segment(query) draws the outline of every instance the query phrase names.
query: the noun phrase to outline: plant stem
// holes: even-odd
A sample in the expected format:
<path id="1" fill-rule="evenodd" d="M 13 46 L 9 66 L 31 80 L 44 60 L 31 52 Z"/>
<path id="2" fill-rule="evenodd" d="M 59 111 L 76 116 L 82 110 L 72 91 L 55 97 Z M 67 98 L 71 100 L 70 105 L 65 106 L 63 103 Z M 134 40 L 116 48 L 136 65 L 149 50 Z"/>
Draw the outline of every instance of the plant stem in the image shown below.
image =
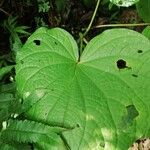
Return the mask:
<path id="1" fill-rule="evenodd" d="M 83 47 L 83 38 L 84 38 L 82 33 L 80 31 L 79 35 L 80 39 L 80 44 L 79 55 L 80 56 L 81 56 Z M 79 57 L 79 60 L 77 61 L 80 61 L 80 57 Z"/>
<path id="2" fill-rule="evenodd" d="M 8 16 L 11 15 L 9 13 L 4 10 L 5 9 L 0 8 L 0 11 L 4 13 Z"/>
<path id="3" fill-rule="evenodd" d="M 145 26 L 150 25 L 150 23 L 137 23 L 133 24 L 110 24 L 98 25 L 91 28 L 92 29 L 98 28 L 109 27 L 127 27 L 140 26 Z"/>
<path id="4" fill-rule="evenodd" d="M 92 25 L 97 12 L 100 2 L 100 0 L 97 0 L 97 3 L 93 14 L 90 22 L 86 30 L 83 34 L 83 37 L 88 33 Z"/>
<path id="5" fill-rule="evenodd" d="M 97 0 L 97 3 L 93 14 L 90 22 L 87 28 L 86 27 L 86 31 L 82 34 L 83 33 L 79 33 L 80 39 L 80 52 L 79 50 L 80 56 L 82 54 L 83 44 L 83 40 L 84 38 L 87 34 L 91 28 L 92 25 L 97 12 L 100 2 L 100 0 Z"/>

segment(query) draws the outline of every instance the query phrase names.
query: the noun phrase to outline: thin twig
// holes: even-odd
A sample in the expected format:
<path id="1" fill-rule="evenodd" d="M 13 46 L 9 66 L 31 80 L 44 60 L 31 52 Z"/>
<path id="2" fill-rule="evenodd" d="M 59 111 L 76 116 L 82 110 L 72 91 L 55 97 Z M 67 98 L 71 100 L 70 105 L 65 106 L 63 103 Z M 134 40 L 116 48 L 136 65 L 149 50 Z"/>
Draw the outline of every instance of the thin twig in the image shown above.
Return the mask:
<path id="1" fill-rule="evenodd" d="M 111 27 L 127 27 L 140 26 L 146 26 L 150 25 L 150 23 L 137 23 L 133 24 L 110 24 L 98 25 L 91 28 L 92 29 L 98 28 Z"/>
<path id="2" fill-rule="evenodd" d="M 9 16 L 10 14 L 4 10 L 5 9 L 0 8 L 0 11 L 4 13 Z"/>
<path id="3" fill-rule="evenodd" d="M 80 39 L 80 51 L 79 49 L 80 56 L 82 54 L 83 44 L 84 37 L 85 37 L 91 28 L 92 25 L 97 12 L 100 2 L 100 0 L 97 0 L 97 3 L 93 14 L 90 22 L 88 26 L 83 34 L 81 33 L 79 33 Z"/>
<path id="4" fill-rule="evenodd" d="M 86 30 L 83 34 L 83 37 L 86 35 L 91 28 L 92 25 L 97 12 L 99 4 L 100 4 L 100 0 L 97 0 L 97 2 L 94 12 L 92 16 L 92 18 Z"/>
<path id="5" fill-rule="evenodd" d="M 83 38 L 84 43 L 87 44 L 88 44 L 88 40 L 87 42 L 86 38 Z"/>

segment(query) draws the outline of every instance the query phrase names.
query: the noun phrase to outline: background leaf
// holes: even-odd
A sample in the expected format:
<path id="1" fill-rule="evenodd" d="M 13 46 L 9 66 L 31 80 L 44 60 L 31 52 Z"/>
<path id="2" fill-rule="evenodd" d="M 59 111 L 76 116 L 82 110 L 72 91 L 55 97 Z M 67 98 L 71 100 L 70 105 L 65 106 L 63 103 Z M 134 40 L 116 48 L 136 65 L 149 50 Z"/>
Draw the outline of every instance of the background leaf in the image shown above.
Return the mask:
<path id="1" fill-rule="evenodd" d="M 55 1 L 57 8 L 57 10 L 60 14 L 60 12 L 64 11 L 65 8 L 67 3 L 67 0 L 57 0 Z"/>
<path id="2" fill-rule="evenodd" d="M 137 9 L 139 16 L 144 20 L 142 21 L 149 22 L 150 22 L 150 1 L 148 0 L 141 0 L 137 3 L 136 7 L 137 5 Z"/>
<path id="3" fill-rule="evenodd" d="M 28 143 L 28 142 L 33 143 L 39 143 L 41 142 L 51 144 L 49 145 L 54 146 L 58 144 L 62 146 L 64 146 L 59 143 L 60 138 L 58 134 L 59 133 L 63 130 L 61 128 L 53 127 L 48 126 L 41 123 L 36 122 L 32 121 L 25 120 L 23 121 L 14 120 L 10 120 L 6 129 L 3 130 L 1 134 L 1 139 L 2 137 L 3 141 L 11 142 Z"/>
<path id="4" fill-rule="evenodd" d="M 128 7 L 138 2 L 140 0 L 111 0 L 109 1 L 118 6 L 124 7 Z"/>
<path id="5" fill-rule="evenodd" d="M 0 125 L 3 121 L 7 121 L 9 117 L 12 117 L 10 116 L 14 115 L 19 111 L 20 105 L 18 101 L 15 96 L 11 93 L 0 93 Z"/>
<path id="6" fill-rule="evenodd" d="M 7 66 L 0 69 L 0 81 L 2 79 L 4 75 L 10 72 L 14 67 L 14 65 L 10 66 Z"/>
<path id="7" fill-rule="evenodd" d="M 150 41 L 150 26 L 147 26 L 142 32 L 142 34 L 148 38 Z"/>
<path id="8" fill-rule="evenodd" d="M 95 0 L 91 1 L 92 0 L 83 0 L 84 5 L 88 8 L 90 8 L 94 6 L 95 6 L 96 2 Z"/>

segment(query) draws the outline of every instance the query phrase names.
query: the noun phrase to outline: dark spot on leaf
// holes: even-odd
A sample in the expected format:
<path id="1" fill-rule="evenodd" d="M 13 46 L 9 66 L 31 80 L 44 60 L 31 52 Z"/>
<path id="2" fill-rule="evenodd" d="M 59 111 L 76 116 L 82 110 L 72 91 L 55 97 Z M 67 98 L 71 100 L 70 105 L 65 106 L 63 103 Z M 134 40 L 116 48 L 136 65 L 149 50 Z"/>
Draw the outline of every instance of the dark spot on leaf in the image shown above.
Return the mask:
<path id="1" fill-rule="evenodd" d="M 22 65 L 24 62 L 23 60 L 20 61 Z"/>
<path id="2" fill-rule="evenodd" d="M 54 91 L 54 89 L 51 89 L 51 91 Z"/>
<path id="3" fill-rule="evenodd" d="M 99 144 L 101 145 L 99 146 L 104 148 L 105 147 L 105 143 L 103 142 L 102 142 Z"/>
<path id="4" fill-rule="evenodd" d="M 119 127 L 122 131 L 123 127 L 125 129 L 129 127 L 129 126 L 133 124 L 136 118 L 139 114 L 139 113 L 134 104 L 130 104 L 132 105 L 128 105 L 125 107 L 126 111 L 123 115 L 122 118 L 121 122 L 119 124 L 120 127 Z"/>
<path id="5" fill-rule="evenodd" d="M 138 77 L 138 75 L 134 74 L 131 75 L 134 77 Z"/>
<path id="6" fill-rule="evenodd" d="M 117 63 L 117 67 L 120 69 L 122 69 L 127 68 L 126 63 L 127 62 L 122 59 L 120 59 L 115 63 Z"/>
<path id="7" fill-rule="evenodd" d="M 127 107 L 126 105 L 127 113 L 127 118 L 126 119 L 128 120 L 125 120 L 129 123 L 133 121 L 139 114 L 135 106 L 133 105 L 128 105 Z"/>
<path id="8" fill-rule="evenodd" d="M 38 46 L 39 46 L 41 42 L 39 41 L 41 40 L 34 40 L 34 43 Z"/>
<path id="9" fill-rule="evenodd" d="M 47 113 L 44 114 L 47 115 Z"/>
<path id="10" fill-rule="evenodd" d="M 79 124 L 76 125 L 79 129 L 80 125 Z"/>
<path id="11" fill-rule="evenodd" d="M 139 53 L 143 53 L 143 51 L 141 50 L 136 51 Z"/>
<path id="12" fill-rule="evenodd" d="M 24 100 L 23 102 L 23 99 L 20 99 L 20 103 L 23 104 Z"/>
<path id="13" fill-rule="evenodd" d="M 55 45 L 59 45 L 57 44 L 59 43 L 55 42 L 54 41 Z"/>

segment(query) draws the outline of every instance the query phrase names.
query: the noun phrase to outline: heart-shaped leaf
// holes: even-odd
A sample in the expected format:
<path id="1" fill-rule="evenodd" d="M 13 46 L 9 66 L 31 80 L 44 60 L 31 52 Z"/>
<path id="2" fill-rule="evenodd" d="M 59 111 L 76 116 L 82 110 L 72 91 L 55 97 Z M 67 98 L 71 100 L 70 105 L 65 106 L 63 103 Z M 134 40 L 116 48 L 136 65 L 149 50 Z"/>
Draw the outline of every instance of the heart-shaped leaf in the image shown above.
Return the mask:
<path id="1" fill-rule="evenodd" d="M 150 136 L 150 126 L 149 122 L 150 116 L 150 95 L 148 94 L 150 90 L 150 70 L 148 66 L 150 65 L 150 41 L 142 35 L 136 32 L 126 29 L 114 29 L 106 31 L 89 42 L 80 58 L 78 55 L 78 48 L 76 42 L 70 34 L 62 29 L 56 28 L 52 29 L 40 28 L 31 36 L 21 50 L 18 52 L 17 56 L 16 79 L 18 91 L 24 99 L 26 106 L 28 103 L 26 114 L 27 118 L 53 126 L 58 126 L 69 129 L 61 133 L 62 139 L 71 150 L 97 150 L 101 149 L 108 150 L 127 150 L 130 145 L 137 139 L 146 136 Z"/>

